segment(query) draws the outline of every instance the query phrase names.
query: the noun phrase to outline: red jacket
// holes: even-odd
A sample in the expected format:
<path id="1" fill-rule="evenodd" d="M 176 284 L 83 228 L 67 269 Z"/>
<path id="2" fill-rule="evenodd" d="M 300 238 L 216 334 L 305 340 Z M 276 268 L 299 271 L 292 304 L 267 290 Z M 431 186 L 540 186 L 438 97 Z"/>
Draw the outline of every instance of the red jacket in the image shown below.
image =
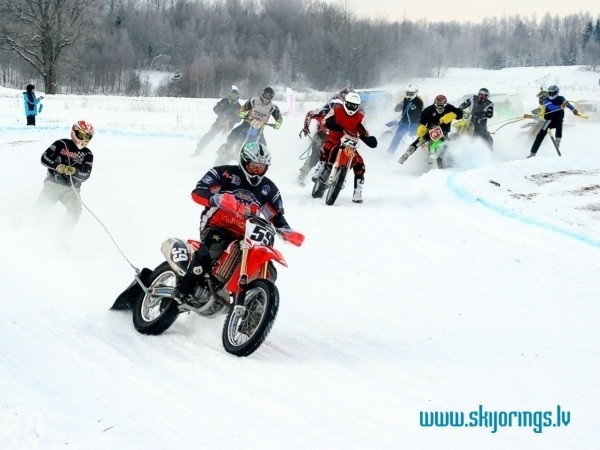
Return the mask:
<path id="1" fill-rule="evenodd" d="M 365 114 L 359 110 L 353 115 L 348 115 L 342 105 L 335 105 L 325 119 L 325 125 L 329 131 L 327 139 L 331 144 L 339 145 L 341 140 L 346 132 L 360 136 L 368 136 L 369 134 L 362 123 Z"/>

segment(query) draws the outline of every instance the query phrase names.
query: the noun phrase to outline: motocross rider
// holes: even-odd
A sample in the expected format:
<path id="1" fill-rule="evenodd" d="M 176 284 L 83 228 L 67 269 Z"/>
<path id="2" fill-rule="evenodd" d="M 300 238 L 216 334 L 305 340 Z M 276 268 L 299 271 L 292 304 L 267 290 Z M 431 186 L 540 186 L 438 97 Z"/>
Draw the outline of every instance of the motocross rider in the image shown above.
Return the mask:
<path id="1" fill-rule="evenodd" d="M 291 230 L 285 218 L 281 195 L 275 184 L 265 175 L 271 162 L 271 156 L 266 146 L 260 143 L 252 142 L 246 144 L 240 152 L 237 165 L 228 165 L 213 167 L 198 182 L 191 194 L 193 200 L 205 207 L 200 217 L 200 237 L 202 244 L 195 253 L 184 276 L 179 279 L 173 294 L 176 301 L 180 303 L 193 301 L 191 294 L 195 285 L 203 282 L 204 277 L 210 276 L 212 264 L 233 240 L 240 239 L 244 234 L 246 217 L 251 214 L 261 214 L 273 223 L 284 239 L 292 241 L 303 238 L 301 234 Z"/>
<path id="2" fill-rule="evenodd" d="M 463 109 L 470 108 L 470 112 L 474 129 L 474 135 L 483 139 L 491 149 L 493 146 L 493 138 L 487 128 L 487 119 L 493 117 L 494 111 L 494 104 L 489 98 L 489 90 L 484 87 L 479 90 L 478 94 L 470 97 L 460 104 L 458 108 Z"/>
<path id="3" fill-rule="evenodd" d="M 562 131 L 565 112 L 565 108 L 570 109 L 575 116 L 580 115 L 574 105 L 559 94 L 559 87 L 555 85 L 550 85 L 547 90 L 547 96 L 538 95 L 540 107 L 540 116 L 542 113 L 544 120 L 531 148 L 528 158 L 536 156 L 538 150 L 549 129 L 555 129 L 555 144 L 558 151 L 562 138 Z"/>
<path id="4" fill-rule="evenodd" d="M 219 132 L 229 132 L 239 120 L 238 114 L 241 107 L 239 100 L 240 94 L 237 86 L 233 85 L 230 92 L 227 97 L 223 98 L 213 107 L 213 111 L 217 114 L 217 118 L 209 130 L 201 139 L 198 143 L 194 156 L 198 155 L 211 141 Z"/>
<path id="5" fill-rule="evenodd" d="M 419 145 L 429 140 L 428 130 L 439 125 L 441 128 L 446 139 L 451 128 L 451 124 L 454 119 L 459 119 L 463 117 L 463 110 L 458 108 L 447 102 L 447 98 L 443 95 L 437 95 L 434 100 L 434 103 L 424 109 L 421 115 L 419 127 L 417 129 L 417 139 L 410 145 L 399 159 L 399 163 L 403 164 L 411 154 L 415 152 Z"/>
<path id="6" fill-rule="evenodd" d="M 317 121 L 317 130 L 312 137 L 311 152 L 303 165 L 300 169 L 300 173 L 298 177 L 298 182 L 300 186 L 304 186 L 306 177 L 310 171 L 316 164 L 319 158 L 320 149 L 327 136 L 327 129 L 324 122 L 325 118 L 334 105 L 343 103 L 345 96 L 348 92 L 348 88 L 344 88 L 333 96 L 328 103 L 323 106 L 310 111 L 305 116 L 303 128 L 300 133 L 300 135 L 308 136 L 310 132 L 309 127 L 312 120 Z"/>
<path id="7" fill-rule="evenodd" d="M 235 142 L 243 142 L 252 122 L 262 125 L 266 124 L 271 116 L 275 119 L 274 128 L 277 130 L 281 128 L 283 119 L 279 107 L 272 103 L 275 94 L 271 87 L 266 87 L 260 96 L 251 98 L 247 100 L 238 113 L 239 118 L 244 121 L 230 132 L 225 146 L 231 146 Z M 264 133 L 260 133 L 259 142 L 266 145 L 264 137 Z"/>
<path id="8" fill-rule="evenodd" d="M 323 145 L 320 152 L 319 160 L 312 178 L 315 182 L 323 173 L 327 164 L 332 165 L 335 161 L 340 144 L 345 132 L 359 137 L 369 147 L 374 149 L 377 145 L 377 140 L 374 136 L 370 136 L 363 124 L 364 115 L 363 111 L 359 109 L 361 102 L 360 95 L 354 91 L 350 91 L 345 97 L 343 105 L 335 105 L 327 115 L 324 120 L 325 126 L 328 130 L 327 140 Z M 364 183 L 364 174 L 366 169 L 363 158 L 357 151 L 352 164 L 352 168 L 354 172 L 354 185 L 353 202 L 358 203 L 363 203 L 362 190 Z"/>

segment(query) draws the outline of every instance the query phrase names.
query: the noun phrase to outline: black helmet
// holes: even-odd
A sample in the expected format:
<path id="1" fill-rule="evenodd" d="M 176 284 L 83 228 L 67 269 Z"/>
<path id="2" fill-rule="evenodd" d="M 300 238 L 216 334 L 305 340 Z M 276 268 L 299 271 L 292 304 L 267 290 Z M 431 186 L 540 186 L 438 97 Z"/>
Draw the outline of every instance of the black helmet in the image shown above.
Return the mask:
<path id="1" fill-rule="evenodd" d="M 270 87 L 265 87 L 260 97 L 263 102 L 264 103 L 268 103 L 273 99 L 275 94 L 273 89 Z"/>
<path id="2" fill-rule="evenodd" d="M 489 90 L 486 88 L 484 87 L 480 89 L 478 93 L 478 99 L 483 102 L 485 100 L 489 97 Z"/>
<path id="3" fill-rule="evenodd" d="M 34 90 L 35 88 L 36 87 L 32 84 L 28 84 L 26 87 L 26 90 L 29 92 Z"/>
<path id="4" fill-rule="evenodd" d="M 553 99 L 557 97 L 559 92 L 559 87 L 555 85 L 550 85 L 547 90 L 548 96 L 550 99 Z"/>

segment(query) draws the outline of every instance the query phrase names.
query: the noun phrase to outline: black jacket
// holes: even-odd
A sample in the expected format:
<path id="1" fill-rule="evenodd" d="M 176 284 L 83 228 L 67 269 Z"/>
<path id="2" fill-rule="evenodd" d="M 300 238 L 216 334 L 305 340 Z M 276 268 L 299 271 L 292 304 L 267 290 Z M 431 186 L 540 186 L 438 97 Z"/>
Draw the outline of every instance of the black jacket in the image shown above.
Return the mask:
<path id="1" fill-rule="evenodd" d="M 418 123 L 424 106 L 422 99 L 418 96 L 414 97 L 416 98 L 411 99 L 404 97 L 402 101 L 395 106 L 394 111 L 397 112 L 401 112 L 400 123 Z"/>
<path id="2" fill-rule="evenodd" d="M 229 98 L 223 98 L 213 107 L 213 111 L 217 114 L 219 118 L 228 117 L 232 120 L 232 123 L 235 123 L 239 121 L 238 113 L 241 107 L 239 101 L 232 102 Z"/>
<path id="3" fill-rule="evenodd" d="M 290 228 L 284 216 L 283 204 L 280 192 L 274 183 L 268 177 L 263 177 L 257 186 L 252 186 L 247 180 L 239 165 L 227 165 L 211 168 L 197 184 L 192 194 L 193 200 L 205 206 L 201 216 L 200 230 L 208 226 L 215 226 L 228 229 L 235 235 L 243 235 L 245 221 L 211 205 L 209 200 L 212 195 L 222 193 L 232 193 L 238 201 L 248 206 L 253 205 L 259 208 L 262 215 L 273 223 L 276 228 Z"/>
<path id="4" fill-rule="evenodd" d="M 76 170 L 72 177 L 73 185 L 77 188 L 90 177 L 93 163 L 93 153 L 86 147 L 79 149 L 75 143 L 70 139 L 56 140 L 42 155 L 41 159 L 41 163 L 48 168 L 47 178 L 59 184 L 71 186 L 71 181 L 69 176 L 61 175 L 56 172 L 56 169 L 60 164 L 73 166 Z"/>
<path id="5" fill-rule="evenodd" d="M 437 112 L 435 105 L 431 105 L 425 108 L 421 114 L 420 123 L 421 125 L 425 125 L 428 129 L 430 129 L 438 125 L 440 125 L 443 132 L 446 137 L 451 129 L 451 123 L 443 124 L 439 122 L 440 118 L 446 114 L 452 112 L 456 114 L 456 119 L 459 119 L 463 117 L 463 110 L 456 107 L 448 103 L 445 107 L 443 111 L 440 113 Z"/>

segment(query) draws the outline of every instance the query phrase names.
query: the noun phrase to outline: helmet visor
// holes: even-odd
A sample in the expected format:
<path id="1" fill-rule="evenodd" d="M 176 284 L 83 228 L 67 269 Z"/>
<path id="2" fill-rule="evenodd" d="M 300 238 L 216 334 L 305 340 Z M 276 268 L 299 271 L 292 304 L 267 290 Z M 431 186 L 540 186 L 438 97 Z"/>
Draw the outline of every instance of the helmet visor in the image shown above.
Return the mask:
<path id="1" fill-rule="evenodd" d="M 93 135 L 83 130 L 75 130 L 74 133 L 77 139 L 85 143 L 89 142 L 92 139 Z"/>
<path id="2" fill-rule="evenodd" d="M 267 172 L 268 165 L 256 162 L 250 162 L 246 163 L 246 169 L 249 174 L 254 175 L 263 175 Z"/>
<path id="3" fill-rule="evenodd" d="M 272 100 L 273 96 L 271 93 L 267 92 L 268 93 L 262 93 L 260 97 L 261 99 L 264 103 L 268 103 Z"/>
<path id="4" fill-rule="evenodd" d="M 345 105 L 348 110 L 351 111 L 355 112 L 356 111 L 359 109 L 359 104 L 354 103 L 350 102 L 346 102 Z"/>

